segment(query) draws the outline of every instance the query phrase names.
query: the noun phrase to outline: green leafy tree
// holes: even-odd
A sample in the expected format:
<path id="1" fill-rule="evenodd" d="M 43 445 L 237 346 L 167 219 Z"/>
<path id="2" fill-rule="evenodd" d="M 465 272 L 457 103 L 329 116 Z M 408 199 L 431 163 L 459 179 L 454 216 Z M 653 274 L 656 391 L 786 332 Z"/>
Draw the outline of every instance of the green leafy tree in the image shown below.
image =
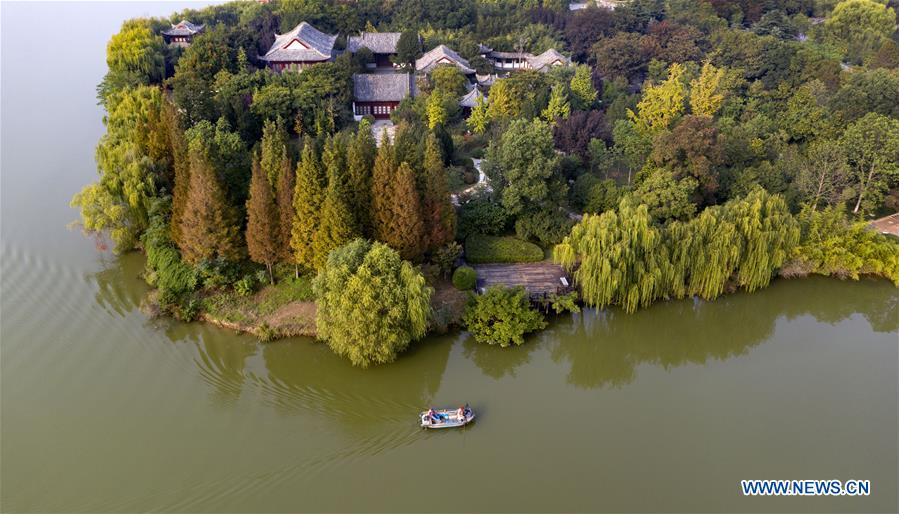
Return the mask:
<path id="1" fill-rule="evenodd" d="M 253 158 L 252 173 L 247 210 L 248 218 L 245 236 L 250 259 L 254 262 L 265 265 L 268 272 L 270 283 L 274 284 L 274 277 L 271 269 L 279 256 L 280 224 L 274 192 L 257 155 Z"/>
<path id="2" fill-rule="evenodd" d="M 436 89 L 428 98 L 426 110 L 427 111 L 428 127 L 432 129 L 446 124 L 449 118 L 449 113 L 446 107 L 446 99 L 444 93 Z"/>
<path id="3" fill-rule="evenodd" d="M 641 134 L 654 135 L 670 127 L 674 121 L 684 112 L 684 103 L 686 96 L 686 88 L 683 83 L 684 67 L 678 63 L 672 63 L 669 68 L 667 79 L 658 85 L 650 85 L 644 91 L 643 96 L 637 107 L 637 114 L 628 109 L 628 116 L 635 124 L 637 129 Z"/>
<path id="4" fill-rule="evenodd" d="M 487 100 L 483 97 L 477 97 L 476 104 L 472 109 L 469 117 L 467 123 L 471 130 L 477 134 L 483 134 L 487 129 L 490 121 Z"/>
<path id="5" fill-rule="evenodd" d="M 574 272 L 574 278 L 580 286 L 583 300 L 589 305 L 601 308 L 611 305 L 620 305 L 626 312 L 633 312 L 642 307 L 646 307 L 666 293 L 668 289 L 667 275 L 670 269 L 661 232 L 653 223 L 648 208 L 644 205 L 635 206 L 630 199 L 626 198 L 621 201 L 618 209 L 597 215 L 588 214 L 554 250 L 554 259 L 567 269 Z"/>
<path id="6" fill-rule="evenodd" d="M 467 329 L 478 342 L 506 347 L 523 344 L 525 334 L 545 328 L 546 323 L 542 314 L 531 307 L 526 291 L 522 287 L 508 288 L 501 286 L 490 286 L 485 293 L 474 297 L 472 302 L 467 307 L 463 316 L 463 321 Z"/>
<path id="7" fill-rule="evenodd" d="M 571 109 L 567 93 L 562 85 L 555 85 L 552 89 L 549 101 L 546 108 L 541 113 L 543 118 L 553 126 L 558 119 L 566 119 L 570 114 Z"/>
<path id="8" fill-rule="evenodd" d="M 558 189 L 558 177 L 559 159 L 554 150 L 552 135 L 549 125 L 541 120 L 514 120 L 498 142 L 491 142 L 483 164 L 483 168 L 499 196 L 502 205 L 510 215 L 517 215 L 527 209 L 535 209 L 551 200 Z"/>
<path id="9" fill-rule="evenodd" d="M 430 314 L 430 300 L 433 290 L 428 287 L 424 278 L 409 262 L 403 261 L 395 251 L 383 244 L 357 239 L 331 253 L 325 266 L 312 283 L 318 306 L 316 324 L 318 333 L 335 353 L 347 358 L 355 365 L 363 367 L 391 362 L 414 341 L 425 335 Z"/>
<path id="10" fill-rule="evenodd" d="M 296 172 L 289 157 L 281 161 L 275 188 L 275 199 L 278 215 L 278 225 L 279 229 L 277 246 L 279 254 L 278 261 L 297 264 L 296 257 L 291 244 L 293 224 L 296 215 L 293 202 L 296 185 Z"/>
<path id="11" fill-rule="evenodd" d="M 226 201 L 224 189 L 220 182 L 210 158 L 210 150 L 203 138 L 195 137 L 189 142 L 190 177 L 187 201 L 184 208 L 181 230 L 182 239 L 180 247 L 184 260 L 192 264 L 219 259 L 234 261 L 240 259 L 243 250 L 235 212 Z"/>
<path id="12" fill-rule="evenodd" d="M 856 200 L 852 213 L 863 211 L 869 212 L 877 209 L 882 201 L 884 191 L 899 180 L 899 121 L 876 113 L 869 113 L 848 127 L 841 138 L 852 173 L 851 183 L 856 195 Z"/>
<path id="13" fill-rule="evenodd" d="M 698 77 L 691 81 L 690 88 L 690 105 L 692 113 L 697 116 L 704 116 L 711 117 L 715 115 L 721 107 L 724 101 L 725 97 L 722 91 L 722 80 L 725 74 L 725 70 L 717 68 L 707 62 L 704 64 Z"/>
<path id="14" fill-rule="evenodd" d="M 598 94 L 593 84 L 591 67 L 585 65 L 579 65 L 575 68 L 575 72 L 570 82 L 570 86 L 572 107 L 578 110 L 590 110 L 597 100 Z"/>
<path id="15" fill-rule="evenodd" d="M 297 167 L 293 203 L 294 218 L 292 223 L 291 246 L 294 252 L 296 263 L 308 269 L 315 269 L 316 258 L 313 245 L 315 235 L 319 228 L 320 222 L 321 208 L 324 201 L 327 178 L 312 139 L 307 139 L 302 154 L 301 159 Z"/>
<path id="16" fill-rule="evenodd" d="M 115 244 L 116 252 L 132 249 L 149 223 L 149 209 L 159 187 L 167 183 L 172 165 L 171 149 L 166 121 L 162 111 L 163 102 L 160 90 L 148 85 L 113 93 L 108 99 L 108 114 L 105 120 L 107 131 L 98 144 L 96 156 L 100 178 L 98 182 L 87 186 L 72 198 L 72 206 L 80 208 L 83 227 L 87 232 L 108 233 Z"/>
<path id="17" fill-rule="evenodd" d="M 521 110 L 521 106 L 520 99 L 516 97 L 508 79 L 498 79 L 491 87 L 488 94 L 487 105 L 487 112 L 489 120 L 496 121 L 507 120 L 517 116 Z"/>
<path id="18" fill-rule="evenodd" d="M 894 32 L 896 23 L 896 14 L 893 9 L 882 3 L 871 0 L 845 0 L 836 5 L 824 24 L 825 39 L 834 43 L 847 55 L 856 62 L 860 62 L 865 56 L 875 50 Z"/>
<path id="19" fill-rule="evenodd" d="M 634 192 L 638 203 L 645 204 L 649 209 L 650 214 L 654 219 L 662 222 L 675 219 L 685 220 L 693 216 L 696 210 L 696 206 L 692 200 L 699 183 L 691 177 L 686 177 L 678 181 L 672 172 L 664 168 L 656 168 L 649 171 Z"/>
<path id="20" fill-rule="evenodd" d="M 809 203 L 812 210 L 816 210 L 819 204 L 824 205 L 834 205 L 841 200 L 849 178 L 849 170 L 844 149 L 836 140 L 820 140 L 812 143 L 807 152 L 807 157 L 803 162 L 798 171 L 795 182 L 796 187 L 800 193 L 803 200 Z"/>
<path id="21" fill-rule="evenodd" d="M 394 63 L 403 66 L 408 69 L 413 69 L 415 62 L 422 54 L 421 41 L 417 32 L 413 31 L 404 31 L 401 35 L 397 44 L 397 54 L 394 59 Z"/>
<path id="22" fill-rule="evenodd" d="M 465 77 L 457 67 L 453 65 L 439 65 L 432 70 L 429 75 L 429 79 L 432 85 L 434 91 L 438 91 L 446 95 L 454 98 L 458 98 L 465 94 L 467 81 Z"/>
<path id="23" fill-rule="evenodd" d="M 165 47 L 163 39 L 158 35 L 154 34 L 146 20 L 135 19 L 124 22 L 120 31 L 111 38 L 107 45 L 107 65 L 109 70 L 98 88 L 98 97 L 102 104 L 106 105 L 106 98 L 111 94 L 126 88 L 161 82 L 165 75 Z"/>

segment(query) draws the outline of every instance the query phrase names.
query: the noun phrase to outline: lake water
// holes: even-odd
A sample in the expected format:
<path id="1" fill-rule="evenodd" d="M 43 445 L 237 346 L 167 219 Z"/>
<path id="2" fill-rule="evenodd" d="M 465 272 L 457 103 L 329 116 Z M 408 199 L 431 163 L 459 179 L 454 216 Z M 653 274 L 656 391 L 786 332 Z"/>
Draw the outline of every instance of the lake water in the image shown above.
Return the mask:
<path id="1" fill-rule="evenodd" d="M 557 511 L 702 512 L 896 512 L 899 417 L 899 293 L 886 281 L 843 282 L 821 278 L 778 282 L 762 292 L 729 296 L 713 303 L 687 301 L 664 303 L 630 316 L 616 311 L 562 317 L 520 348 L 502 350 L 474 344 L 465 334 L 430 339 L 417 345 L 394 364 L 370 370 L 355 369 L 322 346 L 301 338 L 268 344 L 206 325 L 148 320 L 138 309 L 146 289 L 138 277 L 143 263 L 141 255 L 113 256 L 67 226 L 78 214 L 67 206 L 71 195 L 95 177 L 94 148 L 103 128 L 93 89 L 104 73 L 104 43 L 127 16 L 170 13 L 174 4 L 2 4 L 2 212 L 0 220 L 0 387 L 0 510 L 46 512 L 211 511 Z M 873 485 L 870 497 L 806 498 L 742 497 L 740 479 L 869 479 Z M 430 405 L 453 405 L 469 400 L 480 418 L 464 430 L 425 432 L 417 427 L 416 413 Z"/>

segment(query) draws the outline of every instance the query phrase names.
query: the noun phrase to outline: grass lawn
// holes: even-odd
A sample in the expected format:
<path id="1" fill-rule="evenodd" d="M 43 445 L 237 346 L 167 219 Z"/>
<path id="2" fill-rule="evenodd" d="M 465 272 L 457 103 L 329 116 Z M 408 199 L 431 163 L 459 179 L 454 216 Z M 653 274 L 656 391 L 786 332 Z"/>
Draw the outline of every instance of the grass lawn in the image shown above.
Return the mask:
<path id="1" fill-rule="evenodd" d="M 267 286 L 252 295 L 241 296 L 232 291 L 213 294 L 206 297 L 203 302 L 203 310 L 210 320 L 223 322 L 234 325 L 241 330 L 257 333 L 262 326 L 266 325 L 279 337 L 302 335 L 315 335 L 315 307 L 312 296 L 311 277 L 303 276 L 298 279 L 294 278 L 284 279 L 272 286 Z"/>

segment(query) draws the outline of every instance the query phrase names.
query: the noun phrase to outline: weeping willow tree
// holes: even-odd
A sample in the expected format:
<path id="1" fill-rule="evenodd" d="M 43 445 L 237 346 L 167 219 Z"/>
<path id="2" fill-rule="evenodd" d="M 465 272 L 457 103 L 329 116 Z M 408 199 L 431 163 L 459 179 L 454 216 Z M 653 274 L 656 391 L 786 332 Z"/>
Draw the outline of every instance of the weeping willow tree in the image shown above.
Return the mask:
<path id="1" fill-rule="evenodd" d="M 661 232 L 654 224 L 645 205 L 635 206 L 631 198 L 625 197 L 616 211 L 609 211 L 597 216 L 587 215 L 554 250 L 554 259 L 569 271 L 574 271 L 574 277 L 582 290 L 582 297 L 587 304 L 601 308 L 610 305 L 619 305 L 629 313 L 650 305 L 653 301 L 667 294 L 672 275 L 671 266 Z"/>
<path id="2" fill-rule="evenodd" d="M 735 225 L 740 238 L 740 259 L 735 272 L 738 285 L 750 292 L 765 287 L 769 284 L 777 269 L 783 265 L 791 255 L 792 250 L 800 241 L 800 225 L 791 214 L 784 199 L 779 195 L 773 195 L 760 188 L 756 188 L 742 199 L 729 201 L 724 207 L 723 217 Z"/>
<path id="3" fill-rule="evenodd" d="M 742 198 L 706 210 L 688 222 L 673 222 L 661 229 L 655 224 L 645 205 L 637 206 L 629 196 L 622 200 L 617 210 L 608 211 L 598 216 L 586 216 L 554 250 L 554 259 L 573 274 L 586 303 L 600 308 L 610 305 L 619 305 L 628 313 L 647 306 L 657 299 L 696 296 L 711 300 L 721 295 L 730 284 L 751 291 L 767 286 L 777 271 L 788 259 L 799 241 L 800 229 L 782 197 L 770 194 L 759 188 Z"/>

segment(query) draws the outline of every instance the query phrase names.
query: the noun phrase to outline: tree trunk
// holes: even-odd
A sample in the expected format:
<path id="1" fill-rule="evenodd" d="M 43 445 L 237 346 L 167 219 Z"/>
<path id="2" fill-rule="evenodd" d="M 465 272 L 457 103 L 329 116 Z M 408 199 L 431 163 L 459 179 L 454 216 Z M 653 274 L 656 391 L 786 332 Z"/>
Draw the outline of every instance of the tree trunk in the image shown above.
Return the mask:
<path id="1" fill-rule="evenodd" d="M 267 264 L 268 273 L 270 278 L 270 284 L 274 286 L 274 282 L 272 269 L 272 265 L 269 261 Z"/>
<path id="2" fill-rule="evenodd" d="M 863 196 L 866 189 L 870 184 L 874 174 L 875 170 L 875 164 L 872 163 L 870 170 L 867 177 L 861 185 L 860 183 L 860 190 L 857 202 L 853 210 L 853 214 L 858 213 Z"/>
<path id="3" fill-rule="evenodd" d="M 295 263 L 295 278 L 299 279 L 299 274 L 298 263 Z"/>

